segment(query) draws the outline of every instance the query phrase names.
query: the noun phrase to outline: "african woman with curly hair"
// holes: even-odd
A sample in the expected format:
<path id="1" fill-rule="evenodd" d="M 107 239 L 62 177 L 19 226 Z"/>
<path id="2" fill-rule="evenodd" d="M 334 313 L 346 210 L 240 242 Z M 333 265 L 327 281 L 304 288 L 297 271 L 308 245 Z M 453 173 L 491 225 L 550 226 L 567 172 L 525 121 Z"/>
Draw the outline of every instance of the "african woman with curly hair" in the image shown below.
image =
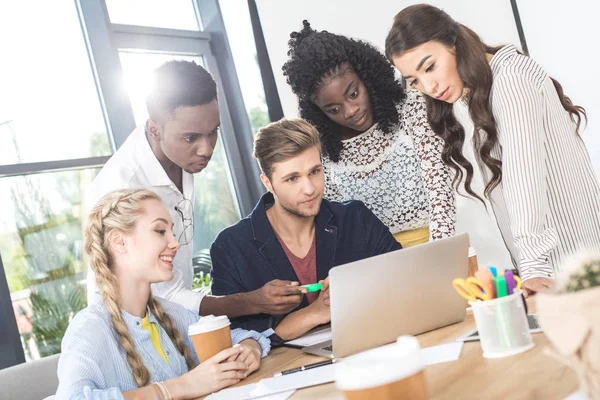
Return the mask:
<path id="1" fill-rule="evenodd" d="M 317 127 L 321 136 L 326 181 L 325 197 L 333 201 L 361 200 L 377 215 L 404 247 L 427 242 L 430 236 L 435 239 L 454 235 L 455 219 L 454 193 L 451 184 L 451 173 L 441 160 L 443 141 L 436 137 L 428 125 L 424 99 L 417 93 L 406 93 L 395 76 L 393 67 L 377 49 L 368 43 L 323 31 L 315 31 L 305 20 L 303 29 L 290 35 L 288 60 L 283 67 L 284 75 L 298 99 L 301 117 Z"/>

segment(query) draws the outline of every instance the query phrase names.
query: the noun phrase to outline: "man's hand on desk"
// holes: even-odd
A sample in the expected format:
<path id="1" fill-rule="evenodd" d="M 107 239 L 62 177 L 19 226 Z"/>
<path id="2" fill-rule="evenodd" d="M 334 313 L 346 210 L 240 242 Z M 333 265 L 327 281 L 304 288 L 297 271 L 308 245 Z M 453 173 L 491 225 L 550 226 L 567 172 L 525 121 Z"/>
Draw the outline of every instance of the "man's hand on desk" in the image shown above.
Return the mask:
<path id="1" fill-rule="evenodd" d="M 315 326 L 316 326 L 330 322 L 331 316 L 330 312 L 329 289 L 329 284 L 328 277 L 325 281 L 321 281 L 323 288 L 320 293 L 317 299 L 307 307 L 314 322 Z"/>
<path id="2" fill-rule="evenodd" d="M 553 288 L 555 284 L 554 279 L 542 277 L 538 277 L 536 278 L 532 278 L 527 280 L 522 283 L 522 288 L 525 299 L 526 298 L 538 292 L 549 290 Z"/>
<path id="3" fill-rule="evenodd" d="M 299 282 L 295 282 L 280 280 L 272 280 L 264 285 L 263 287 L 247 294 L 247 300 L 255 311 L 255 314 L 263 313 L 273 315 L 281 315 L 290 312 L 299 306 L 306 289 L 299 286 Z"/>
<path id="4" fill-rule="evenodd" d="M 275 333 L 283 340 L 291 340 L 300 336 L 317 326 L 330 322 L 329 289 L 329 282 L 327 278 L 326 280 L 320 282 L 323 286 L 318 298 L 309 305 L 309 306 L 293 312 L 287 316 L 279 323 L 275 329 Z"/>

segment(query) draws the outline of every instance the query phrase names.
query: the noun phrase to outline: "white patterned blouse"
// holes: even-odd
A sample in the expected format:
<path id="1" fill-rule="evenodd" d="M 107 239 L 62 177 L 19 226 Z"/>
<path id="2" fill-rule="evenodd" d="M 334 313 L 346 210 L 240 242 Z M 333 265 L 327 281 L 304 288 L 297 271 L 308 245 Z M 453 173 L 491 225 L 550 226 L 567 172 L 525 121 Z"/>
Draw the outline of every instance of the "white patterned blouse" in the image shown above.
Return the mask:
<path id="1" fill-rule="evenodd" d="M 455 202 L 451 171 L 443 164 L 441 157 L 443 142 L 430 128 L 427 120 L 425 100 L 420 93 L 409 91 L 406 98 L 397 106 L 400 117 L 400 121 L 393 133 L 386 134 L 379 130 L 377 124 L 354 138 L 343 140 L 339 160 L 336 164 L 326 156 L 322 157 L 325 171 L 325 198 L 335 201 L 360 200 L 365 203 L 390 230 L 391 234 L 429 226 L 431 238 L 438 239 L 454 235 L 456 219 Z"/>

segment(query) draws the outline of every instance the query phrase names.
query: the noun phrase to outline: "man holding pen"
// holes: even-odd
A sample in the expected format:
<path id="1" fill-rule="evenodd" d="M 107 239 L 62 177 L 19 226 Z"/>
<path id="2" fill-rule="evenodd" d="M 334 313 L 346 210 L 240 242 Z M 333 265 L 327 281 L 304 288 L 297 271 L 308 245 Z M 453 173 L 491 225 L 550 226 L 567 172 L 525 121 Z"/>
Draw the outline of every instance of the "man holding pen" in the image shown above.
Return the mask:
<path id="1" fill-rule="evenodd" d="M 384 224 L 360 201 L 332 202 L 323 199 L 324 175 L 321 159 L 319 134 L 313 126 L 301 119 L 284 120 L 265 126 L 257 133 L 254 144 L 254 155 L 262 170 L 261 179 L 268 191 L 261 199 L 248 217 L 221 232 L 211 247 L 213 294 L 228 295 L 251 292 L 274 279 L 300 282 L 303 286 L 319 282 L 323 286 L 320 292 L 308 293 L 295 311 L 279 316 L 269 313 L 259 313 L 234 319 L 231 325 L 261 332 L 270 337 L 273 345 L 298 337 L 316 326 L 330 322 L 328 282 L 329 270 L 335 266 L 389 252 L 402 248 Z"/>

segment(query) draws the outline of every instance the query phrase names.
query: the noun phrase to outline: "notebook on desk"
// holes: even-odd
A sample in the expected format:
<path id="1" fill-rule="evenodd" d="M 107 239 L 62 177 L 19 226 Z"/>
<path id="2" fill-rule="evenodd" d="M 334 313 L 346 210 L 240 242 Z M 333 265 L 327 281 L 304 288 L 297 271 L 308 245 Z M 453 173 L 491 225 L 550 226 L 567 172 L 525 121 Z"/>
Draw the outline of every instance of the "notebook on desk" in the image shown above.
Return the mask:
<path id="1" fill-rule="evenodd" d="M 467 233 L 335 267 L 330 271 L 331 339 L 303 348 L 304 352 L 322 356 L 339 358 L 395 341 L 398 336 L 405 334 L 415 335 L 462 321 L 466 313 L 464 301 L 453 289 L 452 280 L 458 276 L 467 276 L 469 239 Z"/>
<path id="2" fill-rule="evenodd" d="M 302 349 L 302 348 L 325 342 L 331 340 L 331 327 L 325 327 L 314 331 L 309 332 L 306 334 L 298 338 L 284 343 L 285 346 L 289 347 L 298 348 Z"/>

